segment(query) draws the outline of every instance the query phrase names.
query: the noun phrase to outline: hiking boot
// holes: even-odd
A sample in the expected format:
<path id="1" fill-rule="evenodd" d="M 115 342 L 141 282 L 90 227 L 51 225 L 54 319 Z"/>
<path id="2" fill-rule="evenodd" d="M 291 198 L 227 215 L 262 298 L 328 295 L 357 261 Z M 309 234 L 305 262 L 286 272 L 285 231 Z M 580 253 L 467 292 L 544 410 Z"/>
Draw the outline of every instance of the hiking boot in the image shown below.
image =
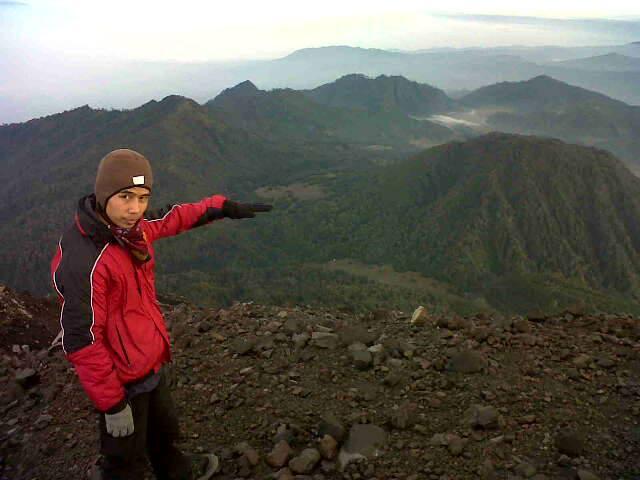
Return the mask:
<path id="1" fill-rule="evenodd" d="M 189 455 L 192 467 L 192 480 L 210 480 L 220 469 L 220 463 L 218 457 L 214 454 L 210 453 L 208 454 L 197 454 Z"/>

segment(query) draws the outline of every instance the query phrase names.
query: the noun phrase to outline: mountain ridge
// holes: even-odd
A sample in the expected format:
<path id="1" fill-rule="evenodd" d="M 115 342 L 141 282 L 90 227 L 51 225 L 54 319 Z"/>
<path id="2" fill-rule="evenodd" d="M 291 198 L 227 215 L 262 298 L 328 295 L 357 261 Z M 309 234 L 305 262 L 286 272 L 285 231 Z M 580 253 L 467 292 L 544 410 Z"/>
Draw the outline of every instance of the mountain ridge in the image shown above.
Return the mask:
<path id="1" fill-rule="evenodd" d="M 451 99 L 441 90 L 426 84 L 411 81 L 401 76 L 393 76 L 381 75 L 374 78 L 370 78 L 362 74 L 351 74 L 342 77 L 333 82 L 322 85 L 314 89 L 305 91 L 305 94 L 317 102 L 329 106 L 338 107 L 359 108 L 370 111 L 381 111 L 398 110 L 410 115 L 421 115 L 425 116 L 455 109 L 457 103 Z"/>
<path id="2" fill-rule="evenodd" d="M 521 113 L 542 110 L 550 106 L 555 108 L 576 103 L 583 103 L 588 102 L 614 104 L 620 106 L 629 106 L 623 102 L 614 99 L 603 94 L 580 87 L 574 86 L 547 75 L 540 75 L 525 81 L 509 82 L 502 82 L 478 89 L 459 100 L 464 104 L 471 106 L 479 106 L 484 104 L 499 105 L 507 105 L 518 108 Z"/>
<path id="3" fill-rule="evenodd" d="M 565 83 L 546 76 L 542 76 L 522 82 L 504 82 L 479 89 L 463 97 L 460 102 L 468 107 L 486 111 L 486 122 L 489 127 L 511 133 L 528 134 L 557 137 L 569 142 L 603 148 L 613 153 L 637 169 L 640 164 L 640 139 L 637 134 L 640 128 L 640 107 L 631 106 L 607 96 Z"/>
<path id="4" fill-rule="evenodd" d="M 418 121 L 409 117 L 405 112 L 397 108 L 381 109 L 369 111 L 349 105 L 334 105 L 317 102 L 304 91 L 288 89 L 278 89 L 266 91 L 251 88 L 244 82 L 223 92 L 205 104 L 212 112 L 219 111 L 227 121 L 244 130 L 256 132 L 269 141 L 281 140 L 300 142 L 341 142 L 363 145 L 379 145 L 385 147 L 412 149 L 411 144 L 419 142 L 441 143 L 457 136 L 447 128 L 428 121 Z"/>

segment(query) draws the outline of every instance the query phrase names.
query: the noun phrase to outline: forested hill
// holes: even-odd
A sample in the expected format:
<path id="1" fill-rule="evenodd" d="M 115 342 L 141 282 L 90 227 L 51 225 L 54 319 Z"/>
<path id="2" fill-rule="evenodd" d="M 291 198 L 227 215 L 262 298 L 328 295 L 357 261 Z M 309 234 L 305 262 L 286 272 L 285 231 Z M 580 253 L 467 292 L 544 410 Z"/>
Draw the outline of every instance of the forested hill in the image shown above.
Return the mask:
<path id="1" fill-rule="evenodd" d="M 179 201 L 193 201 L 216 192 L 246 198 L 258 187 L 305 176 L 326 172 L 334 168 L 346 169 L 351 165 L 365 163 L 375 155 L 341 142 L 294 146 L 286 142 L 268 143 L 251 132 L 233 127 L 226 123 L 222 115 L 183 97 L 171 96 L 159 102 L 153 101 L 129 111 L 96 110 L 84 107 L 20 124 L 0 126 L 0 235 L 3 240 L 0 250 L 0 271 L 3 282 L 41 294 L 49 289 L 46 273 L 51 253 L 64 226 L 70 219 L 79 197 L 92 191 L 98 162 L 108 151 L 125 146 L 142 152 L 152 160 L 155 180 L 154 201 L 156 205 Z"/>
<path id="2" fill-rule="evenodd" d="M 447 128 L 429 121 L 420 121 L 410 118 L 404 109 L 395 108 L 368 110 L 353 104 L 336 102 L 320 103 L 303 92 L 289 89 L 278 89 L 270 91 L 259 90 L 250 82 L 246 81 L 226 90 L 206 104 L 212 113 L 221 113 L 225 121 L 238 128 L 243 129 L 271 142 L 305 143 L 312 142 L 343 142 L 364 147 L 393 148 L 405 151 L 416 150 L 416 146 L 430 146 L 452 140 L 457 136 Z M 361 99 L 368 98 L 370 92 L 362 92 Z M 432 88 L 427 86 L 415 84 L 417 88 Z M 375 80 L 364 80 L 368 85 Z M 379 100 L 371 96 L 372 103 Z M 439 108 L 445 108 L 444 102 Z"/>
<path id="3" fill-rule="evenodd" d="M 441 90 L 426 84 L 411 81 L 401 76 L 391 76 L 381 75 L 373 79 L 367 77 L 361 74 L 350 74 L 342 77 L 335 81 L 304 92 L 311 98 L 317 102 L 330 106 L 356 108 L 373 112 L 382 111 L 400 111 L 407 114 L 425 116 L 450 111 L 456 108 L 456 102 L 450 98 Z"/>
<path id="4" fill-rule="evenodd" d="M 476 139 L 437 146 L 405 161 L 368 171 L 322 178 L 270 192 L 277 207 L 268 218 L 236 228 L 228 224 L 208 231 L 198 239 L 176 239 L 171 249 L 163 250 L 167 264 L 166 287 L 192 298 L 239 298 L 269 303 L 294 302 L 368 306 L 401 305 L 406 307 L 420 303 L 463 312 L 486 310 L 525 313 L 541 313 L 571 308 L 612 311 L 639 311 L 640 182 L 621 162 L 602 150 L 572 145 L 557 140 L 504 134 L 491 134 Z M 218 254 L 217 245 L 224 245 L 226 257 Z M 306 188 L 320 194 L 308 197 Z"/>
<path id="5" fill-rule="evenodd" d="M 640 164 L 640 107 L 629 105 L 601 94 L 570 85 L 545 76 L 540 76 L 524 82 L 504 82 L 479 89 L 461 99 L 461 103 L 474 109 L 479 114 L 486 116 L 486 122 L 491 128 L 505 132 L 552 136 L 569 142 L 594 146 L 608 150 L 626 162 L 637 170 Z"/>
<path id="6" fill-rule="evenodd" d="M 415 271 L 455 287 L 458 293 L 481 296 L 492 306 L 522 309 L 550 306 L 555 302 L 596 302 L 603 300 L 588 289 L 637 301 L 639 297 L 640 249 L 640 181 L 618 160 L 604 151 L 567 144 L 557 140 L 501 134 L 491 134 L 462 143 L 457 142 L 433 148 L 401 164 L 382 169 L 363 178 L 338 185 L 335 199 L 320 203 L 310 212 L 305 208 L 304 217 L 312 219 L 325 215 L 325 221 L 307 225 L 304 231 L 315 240 L 309 254 L 322 249 L 325 258 L 354 258 L 367 264 L 390 263 L 399 271 Z"/>
<path id="7" fill-rule="evenodd" d="M 608 106 L 615 105 L 621 107 L 627 105 L 623 102 L 611 98 L 603 94 L 568 84 L 545 75 L 541 75 L 526 81 L 512 82 L 501 82 L 478 89 L 462 98 L 461 103 L 470 107 L 501 106 L 516 109 L 521 113 L 549 110 L 559 110 L 565 108 L 587 103 L 594 105 Z"/>

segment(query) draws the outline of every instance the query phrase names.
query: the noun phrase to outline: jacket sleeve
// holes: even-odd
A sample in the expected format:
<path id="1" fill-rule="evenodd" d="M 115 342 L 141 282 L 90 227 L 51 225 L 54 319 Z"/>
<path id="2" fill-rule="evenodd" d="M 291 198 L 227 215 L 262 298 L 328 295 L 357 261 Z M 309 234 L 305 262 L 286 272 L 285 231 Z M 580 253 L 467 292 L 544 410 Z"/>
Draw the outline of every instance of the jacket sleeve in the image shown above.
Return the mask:
<path id="1" fill-rule="evenodd" d="M 99 255 L 89 272 L 67 268 L 61 264 L 63 259 L 52 264 L 54 285 L 62 301 L 60 320 L 62 328 L 62 345 L 68 360 L 73 364 L 82 386 L 97 409 L 102 412 L 111 411 L 126 401 L 125 389 L 116 372 L 109 348 L 105 342 L 105 328 L 107 317 L 106 292 L 107 282 L 104 276 L 95 267 L 100 259 Z M 63 257 L 61 246 L 57 256 Z"/>
<path id="2" fill-rule="evenodd" d="M 193 228 L 208 224 L 216 220 L 223 218 L 222 207 L 227 197 L 220 195 L 215 195 L 210 197 L 205 198 L 199 202 L 182 204 L 169 205 L 165 208 L 153 213 L 150 213 L 145 221 L 145 233 L 148 241 L 151 242 L 161 238 L 173 236 Z"/>

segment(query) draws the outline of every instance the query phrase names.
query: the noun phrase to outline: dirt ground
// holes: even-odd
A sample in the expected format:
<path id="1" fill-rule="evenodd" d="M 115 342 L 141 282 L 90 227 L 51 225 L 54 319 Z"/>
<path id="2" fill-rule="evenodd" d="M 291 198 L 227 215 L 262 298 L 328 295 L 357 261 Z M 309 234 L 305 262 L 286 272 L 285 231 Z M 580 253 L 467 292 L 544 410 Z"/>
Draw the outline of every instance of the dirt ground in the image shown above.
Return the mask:
<path id="1" fill-rule="evenodd" d="M 640 479 L 640 321 L 626 316 L 567 313 L 547 318 L 432 317 L 428 313 L 411 325 L 411 313 L 380 310 L 360 316 L 306 307 L 282 308 L 240 303 L 224 311 L 181 304 L 164 306 L 174 345 L 174 361 L 169 370 L 183 431 L 181 446 L 189 452 L 214 451 L 222 458 L 222 470 L 215 478 L 387 479 L 428 480 L 493 478 Z M 19 295 L 5 287 L 0 294 L 1 355 L 0 372 L 0 479 L 23 480 L 83 479 L 97 456 L 97 416 L 60 349 L 46 350 L 57 331 L 59 313 L 54 303 Z M 376 425 L 387 435 L 377 454 L 345 465 L 319 446 L 329 415 L 348 433 L 338 440 L 337 451 L 349 452 L 349 431 L 358 424 Z M 310 447 L 323 455 L 304 472 L 295 472 L 294 463 L 271 466 L 267 457 L 281 438 L 287 438 L 294 458 Z M 34 375 L 23 377 L 29 367 Z"/>

